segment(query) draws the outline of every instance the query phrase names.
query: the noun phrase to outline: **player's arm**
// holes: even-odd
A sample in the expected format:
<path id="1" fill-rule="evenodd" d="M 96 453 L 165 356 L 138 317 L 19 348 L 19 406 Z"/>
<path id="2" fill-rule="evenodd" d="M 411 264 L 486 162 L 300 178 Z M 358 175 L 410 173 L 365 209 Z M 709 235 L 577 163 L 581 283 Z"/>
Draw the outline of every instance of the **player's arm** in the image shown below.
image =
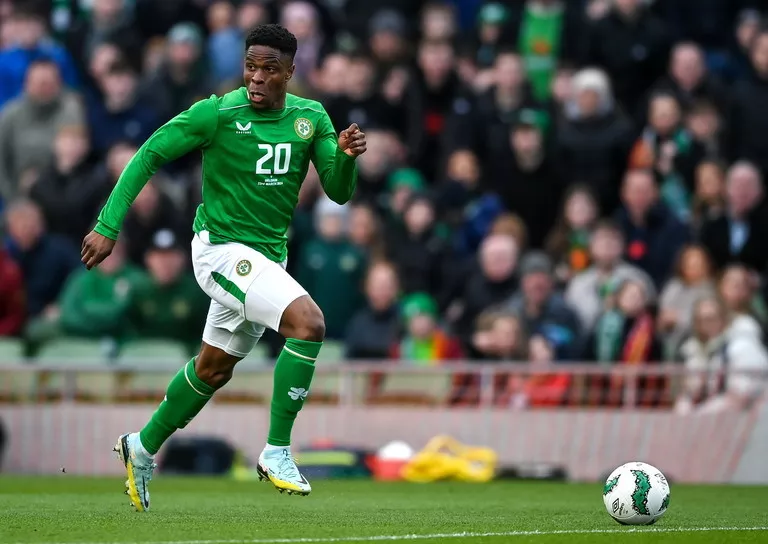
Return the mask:
<path id="1" fill-rule="evenodd" d="M 317 134 L 313 143 L 312 160 L 317 170 L 324 190 L 330 199 L 340 204 L 348 202 L 354 194 L 357 183 L 357 167 L 354 159 L 366 150 L 365 135 L 355 123 L 337 137 L 330 119 L 327 113 L 323 112 L 319 124 Z"/>
<path id="2" fill-rule="evenodd" d="M 141 190 L 161 166 L 190 152 L 207 146 L 215 133 L 218 120 L 218 107 L 214 99 L 206 99 L 195 104 L 190 109 L 179 114 L 157 130 L 141 147 L 125 168 L 99 215 L 95 228 L 84 240 L 81 254 L 82 260 L 88 269 L 98 264 L 110 253 L 126 215 L 133 202 Z"/>

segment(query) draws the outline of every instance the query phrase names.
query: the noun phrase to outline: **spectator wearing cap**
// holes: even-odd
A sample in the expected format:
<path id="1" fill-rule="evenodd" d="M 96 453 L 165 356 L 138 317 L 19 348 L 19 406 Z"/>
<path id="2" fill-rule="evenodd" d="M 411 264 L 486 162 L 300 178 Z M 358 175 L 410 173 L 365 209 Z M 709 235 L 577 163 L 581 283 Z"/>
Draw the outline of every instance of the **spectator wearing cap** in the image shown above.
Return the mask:
<path id="1" fill-rule="evenodd" d="M 727 116 L 727 157 L 733 161 L 745 159 L 756 164 L 764 177 L 768 172 L 768 144 L 764 136 L 768 130 L 768 110 L 762 106 L 768 101 L 768 29 L 763 28 L 757 33 L 750 48 L 751 76 L 735 84 L 732 90 L 732 98 Z"/>
<path id="2" fill-rule="evenodd" d="M 497 154 L 490 166 L 489 187 L 492 191 L 499 195 L 506 209 L 520 216 L 527 227 L 529 246 L 537 248 L 542 247 L 547 234 L 554 224 L 564 188 L 564 184 L 559 179 L 559 171 L 549 156 L 545 144 L 545 131 L 548 120 L 545 112 L 523 108 L 506 136 L 507 147 L 504 153 Z"/>
<path id="3" fill-rule="evenodd" d="M 160 124 L 155 102 L 160 100 L 160 95 L 150 101 L 141 92 L 138 73 L 126 62 L 120 61 L 110 67 L 106 73 L 98 82 L 101 98 L 87 100 L 88 124 L 90 128 L 94 150 L 100 154 L 105 153 L 110 147 L 119 142 L 126 141 L 138 146 L 142 144 Z"/>
<path id="4" fill-rule="evenodd" d="M 376 13 L 371 19 L 368 26 L 368 44 L 374 60 L 382 72 L 406 60 L 408 51 L 408 38 L 409 30 L 407 21 L 402 14 L 394 10 L 385 9 Z"/>
<path id="5" fill-rule="evenodd" d="M 211 95 L 214 87 L 208 76 L 209 71 L 203 55 L 204 51 L 203 35 L 200 29 L 192 23 L 183 22 L 172 26 L 167 36 L 165 59 L 158 70 L 142 83 L 141 96 L 152 96 L 151 101 L 161 120 L 166 120 L 187 109 L 196 102 Z"/>
<path id="6" fill-rule="evenodd" d="M 579 355 L 581 347 L 580 342 L 581 327 L 577 315 L 559 294 L 554 291 L 554 279 L 552 262 L 544 252 L 532 251 L 522 258 L 519 270 L 520 290 L 503 304 L 503 309 L 517 313 L 523 321 L 523 325 L 530 335 L 543 337 L 553 348 L 556 354 L 556 359 L 563 360 L 573 359 Z"/>
<path id="7" fill-rule="evenodd" d="M 372 264 L 366 273 L 365 286 L 366 306 L 355 314 L 348 324 L 345 342 L 345 358 L 353 360 L 362 359 L 383 360 L 388 359 L 400 332 L 400 314 L 398 305 L 399 283 L 394 266 L 384 260 Z"/>
<path id="8" fill-rule="evenodd" d="M 23 91 L 27 77 L 27 72 L 32 64 L 37 61 L 46 59 L 56 65 L 61 79 L 68 86 L 74 88 L 78 86 L 77 70 L 73 61 L 66 49 L 50 40 L 46 35 L 46 26 L 45 21 L 41 15 L 33 10 L 25 8 L 22 3 L 17 2 L 13 9 L 8 23 L 15 26 L 15 41 L 11 43 L 4 49 L 0 51 L 0 110 L 11 100 L 17 98 Z"/>
<path id="9" fill-rule="evenodd" d="M 451 268 L 451 254 L 449 244 L 449 237 L 445 235 L 443 226 L 438 224 L 434 204 L 428 196 L 422 193 L 417 193 L 411 197 L 407 203 L 402 216 L 403 227 L 392 233 L 388 247 L 388 258 L 396 266 L 403 293 L 426 292 L 434 295 L 439 293 L 444 284 L 445 271 Z"/>
<path id="10" fill-rule="evenodd" d="M 673 272 L 673 265 L 680 250 L 690 239 L 689 229 L 675 216 L 667 205 L 660 200 L 659 191 L 652 171 L 641 169 L 627 171 L 622 186 L 622 205 L 616 214 L 616 220 L 623 232 L 626 245 L 625 256 L 627 262 L 643 270 L 650 276 L 657 288 L 661 288 Z"/>
<path id="11" fill-rule="evenodd" d="M 601 210 L 614 210 L 618 199 L 618 182 L 626 168 L 627 160 L 634 138 L 634 130 L 630 121 L 616 106 L 607 74 L 599 69 L 585 69 L 574 75 L 572 83 L 572 97 L 566 105 L 564 121 L 559 128 L 556 138 L 556 163 L 561 169 L 561 175 L 565 180 L 585 183 L 599 196 Z"/>
<path id="12" fill-rule="evenodd" d="M 21 267 L 26 287 L 26 309 L 28 317 L 35 317 L 46 311 L 51 311 L 69 275 L 75 270 L 81 268 L 80 255 L 76 246 L 61 236 L 48 233 L 41 210 L 35 203 L 27 200 L 18 200 L 9 205 L 5 213 L 7 232 L 6 246 L 11 257 Z"/>
<path id="13" fill-rule="evenodd" d="M 391 357 L 413 366 L 433 366 L 446 361 L 461 359 L 463 355 L 460 343 L 444 331 L 438 324 L 439 315 L 436 301 L 427 293 L 417 292 L 403 298 L 400 305 L 405 327 L 405 333 L 403 339 L 392 347 Z"/>
<path id="14" fill-rule="evenodd" d="M 584 58 L 584 62 L 602 67 L 609 75 L 613 83 L 617 100 L 631 112 L 638 111 L 639 105 L 646 91 L 664 73 L 671 44 L 671 37 L 664 23 L 647 8 L 642 0 L 615 0 L 609 13 L 604 17 L 591 23 L 587 34 Z"/>
<path id="15" fill-rule="evenodd" d="M 26 309 L 24 283 L 21 269 L 10 257 L 4 247 L 0 247 L 0 337 L 16 336 L 20 334 L 25 323 L 26 317 Z"/>
<path id="16" fill-rule="evenodd" d="M 145 265 L 151 280 L 144 283 L 138 291 L 131 309 L 131 316 L 136 328 L 136 333 L 139 338 L 163 339 L 177 341 L 185 345 L 191 355 L 199 349 L 199 337 L 204 325 L 210 302 L 208 298 L 200 289 L 193 275 L 187 268 L 187 250 L 172 230 L 163 229 L 157 232 L 151 237 L 152 243 L 145 256 Z"/>
<path id="17" fill-rule="evenodd" d="M 360 248 L 351 243 L 348 236 L 350 210 L 348 205 L 338 205 L 323 195 L 314 208 L 315 236 L 302 245 L 299 253 L 296 274 L 297 279 L 322 310 L 326 324 L 326 337 L 332 339 L 343 339 L 347 323 L 364 305 L 365 301 L 362 292 L 364 275 L 367 267 L 366 255 Z M 344 285 L 345 289 L 339 289 L 338 285 Z"/>
<path id="18" fill-rule="evenodd" d="M 590 238 L 589 246 L 591 266 L 571 280 L 565 292 L 565 301 L 578 313 L 583 331 L 590 331 L 605 307 L 606 298 L 616 286 L 628 280 L 635 280 L 643 284 L 650 300 L 655 300 L 656 291 L 652 280 L 644 271 L 623 261 L 624 247 L 625 241 L 621 230 L 614 222 L 602 221 L 595 226 Z"/>
<path id="19" fill-rule="evenodd" d="M 478 12 L 477 17 L 476 33 L 474 37 L 472 62 L 475 68 L 481 70 L 491 68 L 500 49 L 507 42 L 507 29 L 511 16 L 509 8 L 502 3 L 493 1 L 484 4 Z"/>
<path id="20" fill-rule="evenodd" d="M 389 198 L 388 207 L 389 217 L 392 227 L 401 229 L 403 224 L 403 215 L 408 204 L 413 195 L 422 192 L 426 189 L 426 180 L 420 171 L 414 168 L 399 168 L 391 173 L 388 177 L 387 181 L 388 197 Z"/>
<path id="21" fill-rule="evenodd" d="M 140 267 L 144 264 L 147 251 L 152 244 L 152 236 L 157 232 L 164 230 L 171 230 L 178 240 L 186 241 L 190 240 L 187 224 L 183 220 L 178 208 L 171 199 L 158 185 L 156 181 L 150 181 L 140 192 L 126 216 L 122 230 L 126 240 L 127 252 L 129 260 Z"/>
<path id="22" fill-rule="evenodd" d="M 740 161 L 731 166 L 727 173 L 725 213 L 717 217 L 707 219 L 702 225 L 700 235 L 702 244 L 708 249 L 717 268 L 721 269 L 726 265 L 733 262 L 739 262 L 756 271 L 764 271 L 768 257 L 768 220 L 765 209 L 763 180 L 761 174 L 753 164 L 745 161 Z"/>
<path id="23" fill-rule="evenodd" d="M 0 109 L 0 199 L 7 203 L 19 196 L 24 196 L 38 177 L 53 161 L 52 149 L 56 133 L 61 126 L 73 124 L 83 125 L 85 121 L 84 111 L 77 96 L 63 88 L 60 70 L 57 64 L 50 60 L 40 59 L 31 63 L 26 73 L 23 94 Z"/>
<path id="24" fill-rule="evenodd" d="M 235 15 L 235 8 L 229 0 L 216 0 L 208 6 L 207 17 L 207 22 L 209 33 L 207 44 L 207 53 L 212 73 L 212 83 L 218 87 L 226 83 L 239 82 L 242 75 L 242 34 L 236 26 Z"/>
<path id="25" fill-rule="evenodd" d="M 30 190 L 30 198 L 38 204 L 43 212 L 46 224 L 51 232 L 65 236 L 78 247 L 92 226 L 93 218 L 97 216 L 100 206 L 108 196 L 110 187 L 103 177 L 96 175 L 93 162 L 90 158 L 90 143 L 87 127 L 80 125 L 69 125 L 61 128 L 56 135 L 54 145 L 54 165 L 43 173 Z"/>

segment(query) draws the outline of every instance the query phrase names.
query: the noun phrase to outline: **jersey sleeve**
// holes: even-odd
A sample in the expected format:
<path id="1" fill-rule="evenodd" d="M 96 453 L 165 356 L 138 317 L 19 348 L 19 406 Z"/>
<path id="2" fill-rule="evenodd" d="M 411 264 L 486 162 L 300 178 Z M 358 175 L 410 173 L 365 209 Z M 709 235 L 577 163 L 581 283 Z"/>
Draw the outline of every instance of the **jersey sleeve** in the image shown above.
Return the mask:
<path id="1" fill-rule="evenodd" d="M 125 168 L 99 215 L 95 232 L 112 239 L 116 239 L 124 219 L 137 195 L 161 166 L 194 150 L 203 148 L 209 145 L 217 129 L 218 117 L 218 105 L 213 97 L 196 103 L 189 109 L 177 115 L 156 131 L 141 147 Z"/>
<path id="2" fill-rule="evenodd" d="M 354 194 L 357 183 L 357 168 L 355 159 L 349 156 L 338 147 L 338 139 L 328 114 L 323 110 L 318 123 L 317 132 L 313 142 L 312 153 L 312 159 L 320 178 L 324 190 L 330 199 L 340 204 L 348 202 Z"/>

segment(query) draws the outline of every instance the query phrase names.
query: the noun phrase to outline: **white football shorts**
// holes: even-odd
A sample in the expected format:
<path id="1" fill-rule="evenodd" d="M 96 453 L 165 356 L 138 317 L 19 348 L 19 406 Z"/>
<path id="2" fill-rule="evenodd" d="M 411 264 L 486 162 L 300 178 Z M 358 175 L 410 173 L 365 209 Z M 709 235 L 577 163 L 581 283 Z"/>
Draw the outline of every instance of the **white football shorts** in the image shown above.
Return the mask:
<path id="1" fill-rule="evenodd" d="M 208 231 L 202 231 L 192 240 L 192 258 L 195 276 L 200 287 L 212 300 L 203 334 L 203 341 L 236 357 L 246 357 L 254 347 L 267 327 L 277 331 L 284 311 L 293 301 L 308 293 L 285 270 L 285 262 L 279 264 L 272 261 L 257 251 L 239 243 L 211 244 Z"/>

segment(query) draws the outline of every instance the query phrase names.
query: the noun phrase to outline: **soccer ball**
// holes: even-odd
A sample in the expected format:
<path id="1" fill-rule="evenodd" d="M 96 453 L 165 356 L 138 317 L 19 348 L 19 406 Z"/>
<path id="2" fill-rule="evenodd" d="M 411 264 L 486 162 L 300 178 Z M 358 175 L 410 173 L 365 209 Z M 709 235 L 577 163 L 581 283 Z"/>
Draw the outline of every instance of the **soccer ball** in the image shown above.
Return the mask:
<path id="1" fill-rule="evenodd" d="M 640 462 L 630 462 L 619 467 L 608 477 L 603 490 L 603 498 L 606 510 L 617 522 L 623 525 L 649 525 L 654 523 L 663 516 L 669 506 L 670 500 L 670 488 L 665 476 L 656 468 L 648 464 Z"/>

